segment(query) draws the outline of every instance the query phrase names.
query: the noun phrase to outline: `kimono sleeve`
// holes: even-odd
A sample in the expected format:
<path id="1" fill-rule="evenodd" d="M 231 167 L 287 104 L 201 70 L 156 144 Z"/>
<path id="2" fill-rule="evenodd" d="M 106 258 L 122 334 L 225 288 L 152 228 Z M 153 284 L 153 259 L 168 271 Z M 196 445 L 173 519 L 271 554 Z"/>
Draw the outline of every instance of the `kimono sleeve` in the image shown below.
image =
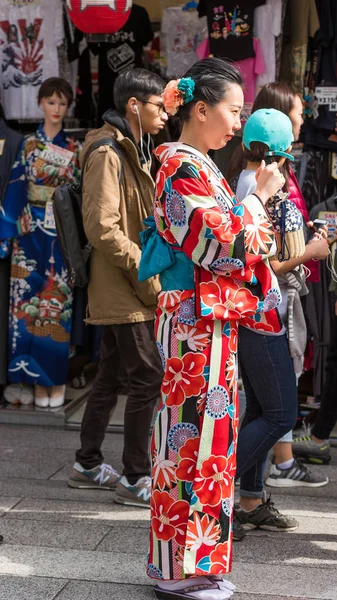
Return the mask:
<path id="1" fill-rule="evenodd" d="M 10 180 L 4 198 L 3 202 L 0 208 L 0 241 L 9 240 L 29 232 L 31 223 L 31 215 L 27 192 L 25 169 L 24 140 L 17 155 L 11 171 Z"/>
<path id="2" fill-rule="evenodd" d="M 207 270 L 219 275 L 228 271 L 229 265 L 231 271 L 235 270 L 235 276 L 246 281 L 251 280 L 252 272 L 249 267 L 271 255 L 276 243 L 272 226 L 262 204 L 256 196 L 250 195 L 240 204 L 228 192 L 227 205 L 224 205 L 226 198 L 216 202 L 215 198 L 216 190 L 212 189 L 205 170 L 197 170 L 194 165 L 183 163 L 176 171 L 174 175 L 166 178 L 159 201 L 163 227 L 162 235 L 169 241 L 171 235 L 183 251 L 194 263 Z M 166 164 L 166 168 L 170 167 L 170 159 Z M 219 203 L 225 206 L 221 211 Z M 170 233 L 165 232 L 166 227 Z"/>

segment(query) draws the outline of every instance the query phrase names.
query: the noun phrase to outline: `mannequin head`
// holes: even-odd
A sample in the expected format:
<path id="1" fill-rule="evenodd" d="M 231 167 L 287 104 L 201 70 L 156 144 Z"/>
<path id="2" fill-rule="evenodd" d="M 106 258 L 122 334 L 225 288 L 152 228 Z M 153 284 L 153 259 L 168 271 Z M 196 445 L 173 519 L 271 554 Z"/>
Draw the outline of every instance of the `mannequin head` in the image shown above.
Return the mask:
<path id="1" fill-rule="evenodd" d="M 73 93 L 71 87 L 67 81 L 61 78 L 49 78 L 43 82 L 39 90 L 38 97 L 38 103 L 41 109 L 43 110 L 45 119 L 44 122 L 47 126 L 61 129 L 63 120 L 73 100 Z"/>
<path id="2" fill-rule="evenodd" d="M 178 109 L 177 114 L 183 125 L 181 140 L 194 146 L 204 153 L 211 149 L 215 150 L 224 147 L 233 136 L 235 132 L 241 128 L 240 114 L 243 104 L 242 78 L 240 72 L 233 64 L 219 58 L 209 58 L 197 62 L 190 68 L 181 81 L 190 79 L 194 82 L 193 99 L 183 103 Z"/>
<path id="3" fill-rule="evenodd" d="M 165 85 L 163 80 L 157 75 L 144 69 L 136 68 L 121 74 L 116 80 L 114 88 L 114 101 L 117 111 L 127 119 L 137 142 L 138 143 L 143 134 L 149 134 L 154 135 L 164 128 L 168 118 L 164 108 L 162 96 Z"/>

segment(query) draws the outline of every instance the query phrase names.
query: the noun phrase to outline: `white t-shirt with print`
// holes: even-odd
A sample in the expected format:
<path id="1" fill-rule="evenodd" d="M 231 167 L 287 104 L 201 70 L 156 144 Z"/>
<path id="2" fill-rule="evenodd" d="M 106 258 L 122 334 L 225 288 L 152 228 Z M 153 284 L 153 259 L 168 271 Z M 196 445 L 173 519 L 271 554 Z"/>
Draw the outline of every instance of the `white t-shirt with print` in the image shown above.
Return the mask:
<path id="1" fill-rule="evenodd" d="M 199 60 L 196 50 L 203 40 L 208 37 L 207 21 L 206 17 L 199 18 L 197 10 L 190 11 L 188 10 L 184 11 L 181 7 L 168 7 L 163 12 L 163 17 L 161 25 L 161 29 L 167 62 L 167 76 L 170 78 L 180 78 L 193 64 Z"/>
<path id="2" fill-rule="evenodd" d="M 42 113 L 37 104 L 37 96 L 40 85 L 46 78 L 59 76 L 57 48 L 62 42 L 63 38 L 62 0 L 1 0 L 0 27 L 0 98 L 7 119 L 41 119 Z"/>

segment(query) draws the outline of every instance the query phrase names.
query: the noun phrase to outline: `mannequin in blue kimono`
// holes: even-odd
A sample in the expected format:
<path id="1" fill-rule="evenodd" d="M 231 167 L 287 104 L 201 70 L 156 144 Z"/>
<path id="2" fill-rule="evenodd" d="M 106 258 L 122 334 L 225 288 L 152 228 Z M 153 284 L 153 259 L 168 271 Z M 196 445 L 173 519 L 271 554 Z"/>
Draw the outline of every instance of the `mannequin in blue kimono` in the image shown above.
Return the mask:
<path id="1" fill-rule="evenodd" d="M 57 238 L 53 212 L 52 197 L 55 187 L 64 182 L 77 182 L 79 178 L 79 161 L 80 145 L 78 141 L 67 136 L 62 128 L 63 119 L 73 99 L 72 89 L 64 79 L 50 78 L 43 83 L 38 93 L 38 102 L 44 113 L 44 122 L 38 128 L 37 132 L 23 140 L 14 165 L 0 215 L 0 258 L 11 253 L 11 275 L 10 290 L 8 379 L 11 383 L 5 391 L 5 397 L 9 402 L 27 404 L 33 402 L 32 384 L 34 388 L 34 399 L 37 406 L 43 408 L 50 407 L 54 408 L 63 405 L 68 366 L 72 309 L 72 292 Z"/>

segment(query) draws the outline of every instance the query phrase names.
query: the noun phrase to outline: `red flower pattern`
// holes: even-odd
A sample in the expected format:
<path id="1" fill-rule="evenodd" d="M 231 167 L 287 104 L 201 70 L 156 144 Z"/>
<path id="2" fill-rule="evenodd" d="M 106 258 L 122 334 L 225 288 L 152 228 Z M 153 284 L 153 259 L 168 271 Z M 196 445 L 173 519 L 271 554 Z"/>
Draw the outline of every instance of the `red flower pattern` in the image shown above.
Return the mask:
<path id="1" fill-rule="evenodd" d="M 228 554 L 229 549 L 228 546 L 228 542 L 217 544 L 216 548 L 211 552 L 210 557 L 211 563 L 210 574 L 220 574 L 228 571 L 228 563 L 229 559 Z"/>
<path id="2" fill-rule="evenodd" d="M 213 281 L 200 284 L 200 295 L 203 303 L 208 307 L 212 308 L 212 315 L 214 319 L 224 320 L 233 319 L 238 319 L 242 315 L 255 314 L 258 304 L 258 298 L 251 293 L 248 289 L 240 287 L 230 280 L 226 280 L 226 286 L 222 289 L 219 284 Z"/>
<path id="3" fill-rule="evenodd" d="M 178 480 L 183 481 L 193 482 L 194 480 L 199 448 L 200 442 L 200 437 L 191 438 L 186 441 L 184 445 L 180 448 L 179 453 L 180 461 L 177 468 L 176 472 L 176 476 Z"/>
<path id="4" fill-rule="evenodd" d="M 203 216 L 206 225 L 212 232 L 218 241 L 232 244 L 235 240 L 236 236 L 244 229 L 243 220 L 239 215 L 229 215 L 214 211 L 205 212 Z"/>
<path id="5" fill-rule="evenodd" d="M 166 406 L 180 406 L 185 402 L 186 398 L 199 395 L 205 384 L 205 380 L 202 374 L 207 359 L 204 355 L 191 352 L 185 354 L 183 358 L 174 357 L 167 360 L 165 373 L 162 385 L 162 392 L 167 395 Z"/>
<path id="6" fill-rule="evenodd" d="M 154 491 L 151 500 L 151 512 L 153 529 L 157 539 L 164 541 L 169 541 L 175 539 L 179 545 L 183 545 L 185 541 L 187 522 L 189 510 L 189 506 L 188 502 L 184 500 L 174 501 L 170 496 L 168 492 L 164 492 Z"/>
<path id="7" fill-rule="evenodd" d="M 232 455 L 230 458 L 212 455 L 203 462 L 199 475 L 195 479 L 194 491 L 199 499 L 202 505 L 211 506 L 217 506 L 221 500 L 228 498 L 231 492 L 232 481 L 235 475 L 235 469 Z"/>

